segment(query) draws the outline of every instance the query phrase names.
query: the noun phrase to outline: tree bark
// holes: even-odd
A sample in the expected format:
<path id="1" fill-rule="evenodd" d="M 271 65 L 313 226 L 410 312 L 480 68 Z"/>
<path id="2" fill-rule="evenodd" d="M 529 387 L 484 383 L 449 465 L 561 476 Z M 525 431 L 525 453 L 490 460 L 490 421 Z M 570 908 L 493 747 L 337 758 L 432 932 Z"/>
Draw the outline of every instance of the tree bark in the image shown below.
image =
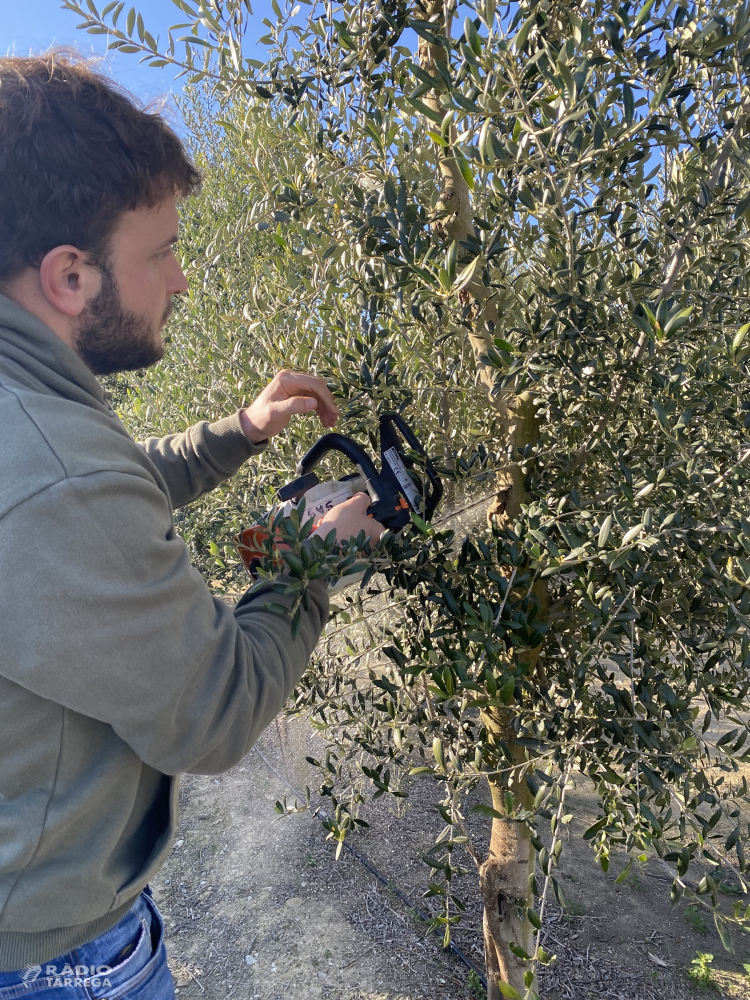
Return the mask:
<path id="1" fill-rule="evenodd" d="M 526 966 L 510 949 L 511 943 L 532 956 L 535 947 L 533 929 L 526 916 L 526 908 L 533 904 L 532 880 L 535 876 L 536 854 L 530 842 L 528 827 L 515 821 L 497 819 L 493 820 L 488 856 L 480 869 L 480 887 L 484 909 L 483 926 L 487 983 L 487 1000 L 502 1000 L 497 981 L 509 983 L 523 995 L 525 988 L 523 979 Z M 502 709 L 484 713 L 482 717 L 490 738 L 503 741 L 509 747 L 515 763 L 523 764 L 524 755 L 514 738 L 511 709 Z M 530 795 L 525 783 L 519 783 L 515 771 L 516 781 L 491 779 L 489 783 L 494 810 L 501 813 L 506 811 L 504 795 L 507 790 L 513 791 L 516 801 L 528 806 Z"/>
<path id="2" fill-rule="evenodd" d="M 510 523 L 519 516 L 523 505 L 528 502 L 528 494 L 526 488 L 526 477 L 521 464 L 517 459 L 518 453 L 523 451 L 526 446 L 536 444 L 539 438 L 539 425 L 537 417 L 536 396 L 531 392 L 525 392 L 518 395 L 507 393 L 503 394 L 498 401 L 498 406 L 504 418 L 503 422 L 507 441 L 513 453 L 513 459 L 506 468 L 497 473 L 497 497 L 488 511 L 488 520 L 497 519 L 499 523 Z"/>
<path id="3" fill-rule="evenodd" d="M 452 150 L 452 144 L 456 139 L 455 128 L 451 126 L 450 135 L 451 145 L 437 148 L 440 194 L 433 227 L 438 235 L 459 243 L 474 235 L 473 209 L 470 190 Z M 496 407 L 500 405 L 492 394 L 494 383 L 494 370 L 480 360 L 493 345 L 492 332 L 497 326 L 498 315 L 494 298 L 480 280 L 472 280 L 464 290 L 471 295 L 476 303 L 474 320 L 469 338 L 478 366 L 481 382 Z M 453 12 L 453 0 L 429 0 L 425 5 L 425 18 L 434 21 L 437 30 L 448 35 Z M 448 64 L 447 52 L 442 46 L 434 45 L 420 37 L 418 51 L 420 65 L 433 76 L 437 76 L 436 63 Z M 423 97 L 424 103 L 438 113 L 442 113 L 439 94 L 432 90 Z"/>

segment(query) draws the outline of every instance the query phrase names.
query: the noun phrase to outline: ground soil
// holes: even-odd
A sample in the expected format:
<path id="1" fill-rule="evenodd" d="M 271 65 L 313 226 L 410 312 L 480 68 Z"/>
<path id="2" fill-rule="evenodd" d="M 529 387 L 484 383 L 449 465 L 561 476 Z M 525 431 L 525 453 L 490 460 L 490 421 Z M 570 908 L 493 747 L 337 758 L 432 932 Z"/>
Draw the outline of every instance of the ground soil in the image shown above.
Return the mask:
<path id="1" fill-rule="evenodd" d="M 407 810 L 401 816 L 383 799 L 368 811 L 369 830 L 356 838 L 356 849 L 391 882 L 388 888 L 360 860 L 344 850 L 338 861 L 313 810 L 279 818 L 273 804 L 313 780 L 304 757 L 316 749 L 315 738 L 304 720 L 279 720 L 266 732 L 255 750 L 232 771 L 218 777 L 185 777 L 182 790 L 183 821 L 172 853 L 153 889 L 167 921 L 169 955 L 181 1000 L 283 1000 L 472 1000 L 483 995 L 472 986 L 468 969 L 453 954 L 443 952 L 438 939 L 392 889 L 424 911 L 429 903 L 421 898 L 427 871 L 419 856 L 442 823 L 433 810 L 438 791 L 426 780 L 414 780 Z M 670 878 L 656 858 L 622 884 L 614 884 L 623 860 L 614 857 L 609 873 L 602 872 L 579 836 L 597 812 L 590 790 L 580 787 L 561 867 L 561 879 L 571 904 L 567 915 L 551 904 L 545 913 L 545 944 L 558 960 L 542 975 L 539 989 L 544 1000 L 693 1000 L 710 995 L 750 999 L 750 979 L 742 968 L 750 959 L 750 941 L 738 941 L 734 954 L 726 954 L 713 927 L 697 913 L 669 903 Z M 481 911 L 477 897 L 475 872 L 463 877 L 461 890 L 470 903 L 464 924 L 455 938 L 468 959 L 481 968 Z M 709 993 L 694 986 L 685 973 L 698 952 L 715 955 Z M 472 815 L 473 833 L 480 842 L 488 835 L 487 820 Z"/>

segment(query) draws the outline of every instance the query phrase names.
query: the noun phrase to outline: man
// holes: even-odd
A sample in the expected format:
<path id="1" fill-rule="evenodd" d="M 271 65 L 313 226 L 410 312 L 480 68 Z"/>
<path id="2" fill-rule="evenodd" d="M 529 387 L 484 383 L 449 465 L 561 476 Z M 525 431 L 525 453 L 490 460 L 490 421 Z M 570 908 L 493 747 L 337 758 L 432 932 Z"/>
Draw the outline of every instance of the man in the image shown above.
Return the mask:
<path id="1" fill-rule="evenodd" d="M 233 610 L 211 596 L 174 531 L 171 511 L 220 484 L 285 428 L 293 414 L 315 411 L 324 427 L 335 424 L 338 409 L 323 380 L 281 371 L 252 404 L 233 416 L 136 445 L 106 401 L 95 375 L 151 366 L 163 355 L 161 332 L 176 296 L 188 287 L 173 251 L 178 229 L 177 199 L 196 189 L 200 179 L 177 138 L 159 116 L 145 113 L 85 64 L 52 54 L 38 59 L 0 59 L 0 491 L 0 997 L 118 998 L 160 1000 L 172 996 L 161 919 L 145 887 L 168 853 L 177 820 L 177 774 L 218 773 L 237 763 L 281 707 L 306 666 L 328 614 L 325 586 L 310 586 L 310 609 L 293 641 L 289 621 L 265 610 L 266 595 L 245 596 Z M 366 515 L 368 497 L 361 495 L 329 512 L 319 530 L 374 537 L 383 528 Z"/>

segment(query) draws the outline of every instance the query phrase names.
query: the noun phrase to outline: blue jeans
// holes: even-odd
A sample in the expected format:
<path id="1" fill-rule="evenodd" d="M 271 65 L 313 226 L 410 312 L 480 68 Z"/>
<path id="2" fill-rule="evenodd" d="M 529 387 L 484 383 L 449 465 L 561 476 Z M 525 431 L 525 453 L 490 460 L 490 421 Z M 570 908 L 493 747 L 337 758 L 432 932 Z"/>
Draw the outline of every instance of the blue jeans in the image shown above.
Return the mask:
<path id="1" fill-rule="evenodd" d="M 31 966 L 16 972 L 0 972 L 0 1000 L 16 1000 L 27 997 L 31 1000 L 174 1000 L 174 984 L 168 968 L 162 917 L 149 894 L 146 890 L 118 924 L 97 938 L 41 966 Z"/>

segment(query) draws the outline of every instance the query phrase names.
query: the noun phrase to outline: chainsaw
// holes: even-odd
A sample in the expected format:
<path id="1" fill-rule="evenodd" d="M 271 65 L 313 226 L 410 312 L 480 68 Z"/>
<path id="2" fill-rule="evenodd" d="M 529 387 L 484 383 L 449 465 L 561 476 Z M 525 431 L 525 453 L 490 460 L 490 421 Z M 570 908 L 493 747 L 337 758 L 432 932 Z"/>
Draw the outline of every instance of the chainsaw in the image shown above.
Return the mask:
<path id="1" fill-rule="evenodd" d="M 271 510 L 266 523 L 258 523 L 244 530 L 235 540 L 244 565 L 252 575 L 268 552 L 267 543 L 275 520 L 289 515 L 295 507 L 299 510 L 302 525 L 312 518 L 314 529 L 329 510 L 362 492 L 369 494 L 371 502 L 366 512 L 390 531 L 397 532 L 407 525 L 414 515 L 430 521 L 443 494 L 442 482 L 424 449 L 404 419 L 397 413 L 386 413 L 379 417 L 380 470 L 362 445 L 350 437 L 335 432 L 326 434 L 316 441 L 296 466 L 296 478 L 277 491 L 279 503 Z M 330 452 L 338 452 L 350 461 L 357 471 L 338 480 L 321 481 L 315 470 Z M 422 459 L 417 461 L 406 453 L 404 445 Z"/>

